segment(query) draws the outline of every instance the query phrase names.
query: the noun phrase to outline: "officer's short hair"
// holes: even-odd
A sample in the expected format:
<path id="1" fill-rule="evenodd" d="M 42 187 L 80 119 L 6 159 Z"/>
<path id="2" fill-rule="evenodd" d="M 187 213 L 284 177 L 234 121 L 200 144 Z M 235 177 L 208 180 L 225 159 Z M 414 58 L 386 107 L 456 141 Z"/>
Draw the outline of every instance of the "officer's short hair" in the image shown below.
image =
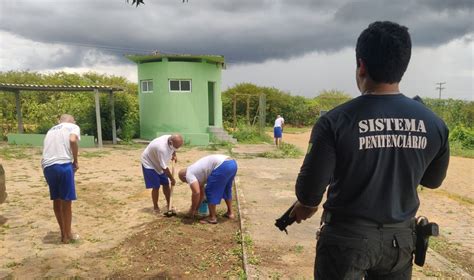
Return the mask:
<path id="1" fill-rule="evenodd" d="M 360 35 L 357 41 L 356 51 L 357 67 L 359 67 L 359 58 L 365 63 L 369 75 L 372 80 L 378 83 L 397 83 L 401 81 L 403 75 L 407 68 L 411 55 L 411 42 L 410 35 L 407 27 L 392 22 L 386 21 L 381 22 L 377 21 L 369 25 Z"/>

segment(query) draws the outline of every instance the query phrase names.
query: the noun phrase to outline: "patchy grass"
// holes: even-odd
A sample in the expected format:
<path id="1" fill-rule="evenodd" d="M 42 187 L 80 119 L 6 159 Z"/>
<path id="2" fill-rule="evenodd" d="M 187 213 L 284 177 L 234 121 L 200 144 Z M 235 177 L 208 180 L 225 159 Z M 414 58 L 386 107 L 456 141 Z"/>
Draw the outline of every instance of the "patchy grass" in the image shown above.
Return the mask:
<path id="1" fill-rule="evenodd" d="M 272 143 L 272 138 L 265 133 L 261 134 L 260 133 L 257 128 L 258 127 L 246 126 L 239 126 L 236 130 L 231 133 L 233 137 L 237 139 L 239 143 L 244 144 L 253 144 L 268 143 Z"/>
<path id="2" fill-rule="evenodd" d="M 311 130 L 312 128 L 312 126 L 308 126 L 298 127 L 289 126 L 285 125 L 283 131 L 283 133 L 294 134 L 298 134 L 305 133 Z M 273 133 L 273 127 L 267 127 L 266 126 L 265 131 L 272 133 Z"/>
<path id="3" fill-rule="evenodd" d="M 468 273 L 472 275 L 474 274 L 474 264 L 471 260 L 472 256 L 472 253 L 463 249 L 461 244 L 454 242 L 450 242 L 447 238 L 442 235 L 438 236 L 439 237 L 430 238 L 429 243 L 429 247 L 453 263 L 460 267 Z"/>
<path id="4" fill-rule="evenodd" d="M 452 156 L 456 156 L 470 158 L 474 158 L 474 150 L 472 149 L 467 149 L 463 147 L 461 143 L 457 142 L 450 142 L 450 155 Z"/>
<path id="5" fill-rule="evenodd" d="M 225 155 L 226 154 L 230 156 L 233 156 L 233 152 L 232 150 L 234 146 L 231 142 L 220 141 L 215 139 L 211 139 L 211 143 L 208 146 L 198 147 L 199 150 L 206 151 L 225 151 Z"/>
<path id="6" fill-rule="evenodd" d="M 434 189 L 433 192 L 447 197 L 461 204 L 466 206 L 470 206 L 474 205 L 474 200 L 468 197 L 453 193 L 450 192 L 443 189 Z"/>
<path id="7" fill-rule="evenodd" d="M 304 154 L 299 148 L 292 144 L 286 143 L 283 142 L 280 147 L 276 150 L 262 153 L 258 154 L 259 157 L 270 158 L 270 159 L 283 158 L 297 158 L 304 155 Z"/>
<path id="8" fill-rule="evenodd" d="M 81 151 L 79 156 L 85 158 L 100 158 L 110 154 L 110 152 L 105 150 L 96 150 L 92 151 Z"/>
<path id="9" fill-rule="evenodd" d="M 6 145 L 1 147 L 0 148 L 0 158 L 5 159 L 3 160 L 20 159 L 31 159 L 33 154 L 37 154 L 42 152 L 40 148 L 36 148 L 28 145 Z"/>

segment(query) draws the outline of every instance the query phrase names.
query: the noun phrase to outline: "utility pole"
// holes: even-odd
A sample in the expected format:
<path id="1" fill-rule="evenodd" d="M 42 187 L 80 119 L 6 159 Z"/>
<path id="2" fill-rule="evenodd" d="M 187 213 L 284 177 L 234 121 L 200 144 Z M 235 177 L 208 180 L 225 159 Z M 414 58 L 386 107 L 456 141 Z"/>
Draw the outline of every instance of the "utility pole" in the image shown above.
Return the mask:
<path id="1" fill-rule="evenodd" d="M 445 82 L 439 82 L 435 84 L 439 85 L 435 88 L 438 90 L 439 90 L 439 99 L 441 99 L 441 93 L 443 89 L 444 89 L 446 88 L 442 86 L 447 83 Z"/>

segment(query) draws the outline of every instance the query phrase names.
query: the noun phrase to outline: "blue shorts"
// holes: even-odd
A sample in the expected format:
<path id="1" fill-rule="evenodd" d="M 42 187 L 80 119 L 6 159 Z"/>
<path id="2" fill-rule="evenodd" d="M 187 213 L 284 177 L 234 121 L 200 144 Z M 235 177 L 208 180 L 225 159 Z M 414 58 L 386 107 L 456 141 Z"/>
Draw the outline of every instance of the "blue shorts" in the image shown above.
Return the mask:
<path id="1" fill-rule="evenodd" d="M 44 176 L 48 184 L 50 192 L 50 199 L 53 200 L 60 199 L 69 201 L 76 200 L 75 184 L 74 179 L 74 173 L 72 163 L 68 163 L 64 164 L 55 164 L 47 167 L 43 170 Z"/>
<path id="2" fill-rule="evenodd" d="M 164 173 L 160 175 L 154 169 L 150 169 L 146 168 L 142 165 L 142 169 L 146 188 L 148 189 L 151 188 L 160 188 L 160 185 L 167 186 L 169 186 L 169 181 L 167 175 Z"/>
<path id="3" fill-rule="evenodd" d="M 274 127 L 274 138 L 282 138 L 282 128 L 280 127 Z"/>
<path id="4" fill-rule="evenodd" d="M 207 184 L 205 190 L 205 192 L 208 203 L 215 205 L 220 204 L 222 198 L 226 200 L 232 199 L 232 189 L 233 181 L 237 171 L 237 164 L 235 160 L 226 160 L 217 168 L 212 171 L 207 180 Z"/>

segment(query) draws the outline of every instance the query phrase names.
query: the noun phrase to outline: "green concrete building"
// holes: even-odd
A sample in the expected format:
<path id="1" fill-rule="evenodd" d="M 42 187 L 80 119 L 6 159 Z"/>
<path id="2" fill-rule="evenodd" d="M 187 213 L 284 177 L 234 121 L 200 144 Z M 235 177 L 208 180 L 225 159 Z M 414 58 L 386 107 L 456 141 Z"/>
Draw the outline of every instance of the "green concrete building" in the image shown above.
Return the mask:
<path id="1" fill-rule="evenodd" d="M 141 138 L 150 140 L 163 134 L 180 133 L 184 136 L 186 142 L 191 145 L 207 145 L 214 134 L 218 138 L 227 141 L 235 141 L 222 130 L 221 72 L 225 67 L 225 61 L 223 56 L 207 55 L 162 54 L 157 53 L 149 55 L 128 55 L 127 58 L 138 64 L 138 77 Z"/>

